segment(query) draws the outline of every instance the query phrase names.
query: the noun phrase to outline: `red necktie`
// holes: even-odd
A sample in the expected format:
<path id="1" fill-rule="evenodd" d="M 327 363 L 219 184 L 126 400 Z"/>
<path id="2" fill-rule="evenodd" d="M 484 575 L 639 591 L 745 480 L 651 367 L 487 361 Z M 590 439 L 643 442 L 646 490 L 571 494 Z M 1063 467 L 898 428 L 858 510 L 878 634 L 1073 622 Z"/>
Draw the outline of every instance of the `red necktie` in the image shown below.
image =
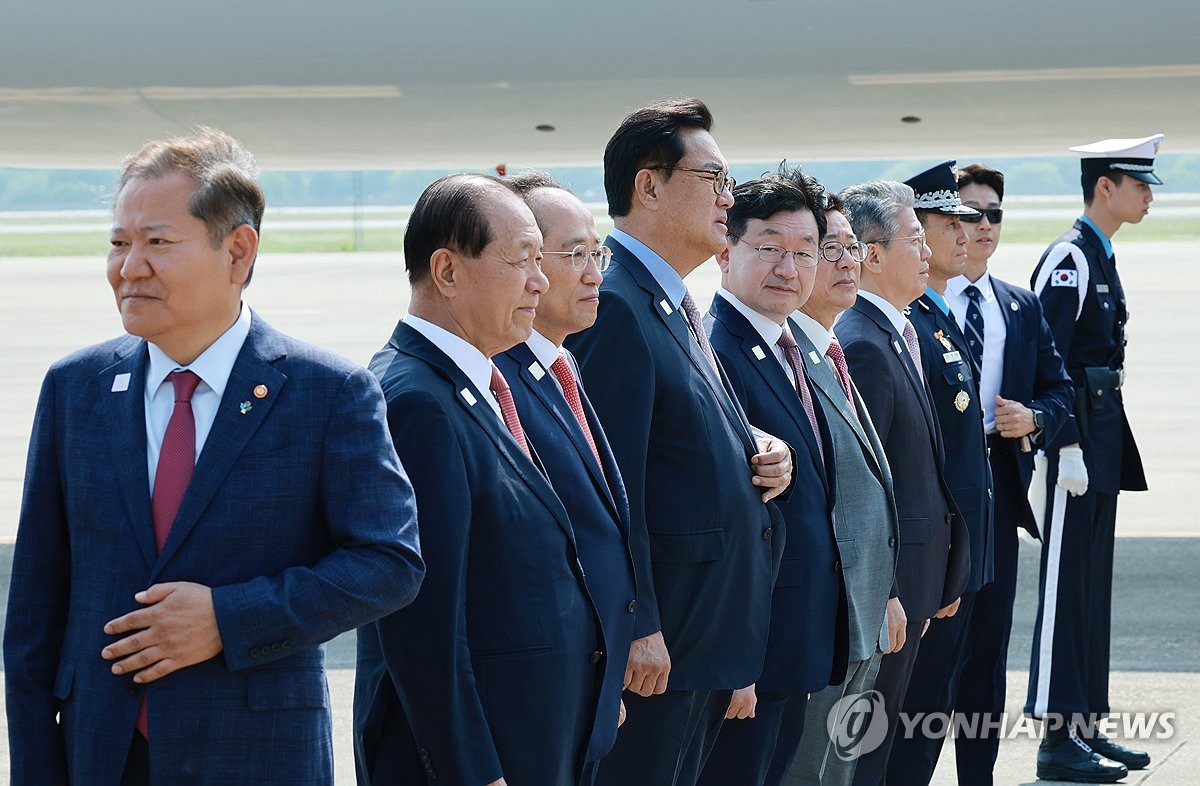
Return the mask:
<path id="1" fill-rule="evenodd" d="M 550 367 L 550 369 L 561 385 L 565 399 L 573 413 L 599 465 L 603 471 L 603 465 L 591 431 L 587 422 L 580 398 L 577 381 L 568 363 L 565 355 L 560 354 Z"/>
<path id="2" fill-rule="evenodd" d="M 530 449 L 517 413 L 516 406 L 507 383 L 499 369 L 493 365 L 490 385 L 490 389 L 499 404 L 504 422 L 509 431 L 527 457 L 532 458 Z"/>
<path id="3" fill-rule="evenodd" d="M 822 463 L 824 463 L 824 453 L 819 426 L 815 413 L 815 409 L 807 383 L 803 368 L 802 359 L 797 344 L 789 328 L 785 324 L 777 343 L 783 350 L 785 359 L 791 368 L 796 388 L 815 437 Z"/>
<path id="4" fill-rule="evenodd" d="M 161 551 L 168 536 L 193 474 L 196 448 L 195 422 L 191 401 L 200 379 L 193 371 L 174 371 L 168 376 L 174 387 L 174 408 L 166 429 L 161 446 L 152 497 L 152 517 L 157 551 Z M 144 693 L 136 724 L 137 730 L 148 739 L 148 731 L 146 699 Z"/>
<path id="5" fill-rule="evenodd" d="M 851 409 L 857 416 L 857 409 L 852 392 L 851 381 L 845 356 L 840 344 L 836 338 L 832 338 L 826 351 L 826 355 L 832 363 L 835 369 L 837 378 L 849 401 Z"/>

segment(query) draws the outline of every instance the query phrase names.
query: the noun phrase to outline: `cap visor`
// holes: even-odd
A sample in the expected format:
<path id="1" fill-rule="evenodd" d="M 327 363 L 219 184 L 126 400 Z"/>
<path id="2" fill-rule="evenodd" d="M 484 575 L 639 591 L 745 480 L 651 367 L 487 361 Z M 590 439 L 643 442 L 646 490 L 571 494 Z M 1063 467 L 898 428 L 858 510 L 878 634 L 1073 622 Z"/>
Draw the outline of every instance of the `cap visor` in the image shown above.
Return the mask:
<path id="1" fill-rule="evenodd" d="M 1131 172 L 1125 171 L 1125 175 L 1146 183 L 1154 185 L 1163 185 L 1163 181 L 1156 176 L 1153 172 Z"/>

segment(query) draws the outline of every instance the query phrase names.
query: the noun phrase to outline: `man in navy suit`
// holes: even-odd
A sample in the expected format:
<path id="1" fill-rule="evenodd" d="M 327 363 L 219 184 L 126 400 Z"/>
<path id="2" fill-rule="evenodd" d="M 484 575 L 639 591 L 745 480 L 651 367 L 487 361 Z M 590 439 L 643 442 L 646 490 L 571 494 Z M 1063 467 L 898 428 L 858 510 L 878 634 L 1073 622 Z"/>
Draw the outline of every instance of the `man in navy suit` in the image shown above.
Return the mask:
<path id="1" fill-rule="evenodd" d="M 585 756 L 587 772 L 583 781 L 591 783 L 597 763 L 614 744 L 623 708 L 621 697 L 636 609 L 633 567 L 627 543 L 628 502 L 619 470 L 602 427 L 579 380 L 574 357 L 561 346 L 567 336 L 591 326 L 596 319 L 600 284 L 612 253 L 600 243 L 591 211 L 574 195 L 544 173 L 530 172 L 509 179 L 531 209 L 543 237 L 543 271 L 550 285 L 540 298 L 530 339 L 493 358 L 510 384 L 525 430 L 571 520 L 589 590 L 601 616 L 605 642 L 604 672 L 597 718 Z"/>
<path id="2" fill-rule="evenodd" d="M 960 204 L 953 161 L 945 161 L 905 181 L 914 191 L 915 212 L 925 232 L 930 251 L 928 279 L 925 292 L 911 304 L 908 314 L 918 334 L 926 379 L 944 447 L 942 471 L 968 531 L 970 543 L 970 574 L 956 614 L 933 621 L 923 637 L 902 710 L 911 717 L 921 713 L 948 713 L 953 709 L 959 669 L 972 645 L 968 631 L 976 591 L 993 581 L 992 489 L 977 380 L 963 326 L 954 319 L 944 296 L 948 280 L 962 273 L 966 260 L 968 238 L 961 219 L 977 214 L 975 210 Z M 945 735 L 927 735 L 916 730 L 896 737 L 889 761 L 889 779 L 928 784 L 936 765 Z"/>
<path id="3" fill-rule="evenodd" d="M 882 784 L 891 742 L 899 726 L 897 720 L 924 631 L 932 618 L 954 614 L 971 565 L 966 530 L 941 470 L 944 462 L 940 433 L 925 381 L 916 332 L 901 310 L 926 289 L 929 252 L 924 232 L 914 212 L 912 188 L 899 182 L 874 181 L 849 188 L 843 194 L 854 231 L 868 246 L 858 298 L 836 325 L 853 378 L 865 382 L 861 391 L 892 468 L 899 521 L 900 552 L 893 595 L 900 600 L 907 622 L 900 650 L 883 657 L 875 685 L 888 721 L 883 744 L 858 758 L 855 784 Z"/>
<path id="4" fill-rule="evenodd" d="M 361 783 L 538 784 L 572 786 L 580 779 L 605 671 L 602 623 L 589 594 L 571 521 L 545 474 L 545 462 L 527 440 L 508 382 L 489 358 L 529 338 L 537 305 L 548 283 L 540 268 L 542 237 L 527 206 L 506 182 L 483 175 L 451 175 L 429 185 L 413 209 L 405 235 L 405 262 L 412 290 L 409 312 L 370 364 L 383 385 L 393 439 L 410 472 L 418 502 L 427 577 L 413 604 L 360 630 L 355 693 L 356 762 Z"/>
<path id="5" fill-rule="evenodd" d="M 108 273 L 127 336 L 84 349 L 55 364 L 46 376 L 36 414 L 12 573 L 4 648 L 12 782 L 22 784 L 196 784 L 217 782 L 333 784 L 331 726 L 322 641 L 402 606 L 415 595 L 422 576 L 412 490 L 387 436 L 383 397 L 367 371 L 272 330 L 241 298 L 256 256 L 263 203 L 252 156 L 219 130 L 201 129 L 187 137 L 151 143 L 127 161 L 117 186 Z"/>
<path id="6" fill-rule="evenodd" d="M 978 383 L 993 480 L 995 511 L 994 581 L 977 590 L 966 636 L 971 641 L 959 673 L 954 710 L 990 733 L 956 736 L 955 751 L 960 782 L 990 784 L 999 745 L 998 730 L 1006 698 L 1006 665 L 1017 579 L 1018 527 L 1023 527 L 1036 539 L 1039 535 L 1027 494 L 1033 471 L 1033 450 L 1054 438 L 1062 425 L 1072 419 L 1073 390 L 1037 298 L 1029 291 L 993 277 L 987 263 L 997 247 L 1002 227 L 1003 173 L 982 164 L 971 164 L 957 171 L 957 181 L 962 203 L 978 211 L 975 216 L 960 216 L 969 237 L 964 275 L 949 279 L 944 293 L 958 324 L 963 326 L 973 364 L 978 356 Z"/>
<path id="7" fill-rule="evenodd" d="M 721 733 L 700 779 L 701 785 L 780 784 L 799 743 L 808 695 L 843 679 L 847 648 L 846 600 L 832 518 L 835 484 L 832 442 L 801 355 L 789 316 L 805 302 L 812 290 L 825 226 L 825 189 L 797 168 L 787 168 L 737 186 L 728 216 L 728 245 L 717 257 L 723 280 L 709 311 L 710 341 L 748 418 L 795 447 L 794 475 L 798 490 L 779 506 L 785 521 L 785 549 L 775 586 L 766 659 L 757 683 L 735 691 Z M 788 716 L 802 722 L 784 724 Z"/>
<path id="8" fill-rule="evenodd" d="M 651 105 L 627 116 L 608 143 L 604 156 L 606 192 L 615 227 L 605 244 L 613 250 L 613 268 L 604 280 L 596 325 L 567 340 L 578 357 L 591 399 L 607 430 L 630 500 L 630 543 L 638 586 L 638 605 L 626 679 L 628 719 L 612 752 L 601 762 L 598 783 L 617 786 L 643 782 L 664 786 L 694 783 L 721 726 L 733 690 L 751 685 L 761 673 L 768 632 L 772 587 L 782 548 L 779 511 L 767 501 L 787 490 L 791 475 L 790 450 L 775 438 L 754 432 L 726 383 L 683 277 L 725 246 L 726 216 L 734 184 L 710 130 L 713 118 L 701 101 L 689 99 Z"/>

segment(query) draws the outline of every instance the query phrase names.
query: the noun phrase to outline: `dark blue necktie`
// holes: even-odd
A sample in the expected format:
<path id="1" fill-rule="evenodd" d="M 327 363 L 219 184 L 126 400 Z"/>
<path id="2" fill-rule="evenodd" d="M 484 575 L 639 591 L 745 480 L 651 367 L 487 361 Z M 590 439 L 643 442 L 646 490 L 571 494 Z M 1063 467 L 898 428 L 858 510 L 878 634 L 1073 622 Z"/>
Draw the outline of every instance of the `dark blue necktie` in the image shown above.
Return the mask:
<path id="1" fill-rule="evenodd" d="M 982 293 L 975 285 L 970 285 L 964 290 L 970 301 L 966 310 L 966 335 L 969 353 L 971 357 L 976 375 L 981 374 L 984 344 L 984 335 L 985 329 L 980 304 Z"/>

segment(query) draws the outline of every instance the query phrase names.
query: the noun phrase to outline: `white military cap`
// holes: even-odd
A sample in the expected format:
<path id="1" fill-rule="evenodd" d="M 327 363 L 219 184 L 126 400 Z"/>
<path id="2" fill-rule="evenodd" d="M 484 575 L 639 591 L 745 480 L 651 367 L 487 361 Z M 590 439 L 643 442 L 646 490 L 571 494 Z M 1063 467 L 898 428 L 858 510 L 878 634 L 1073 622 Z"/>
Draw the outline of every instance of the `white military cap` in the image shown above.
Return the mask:
<path id="1" fill-rule="evenodd" d="M 1166 135 L 1157 134 L 1142 138 L 1121 138 L 1104 140 L 1085 145 L 1068 148 L 1081 156 L 1081 167 L 1084 174 L 1093 173 L 1102 175 L 1111 172 L 1121 172 L 1136 179 L 1150 184 L 1161 185 L 1162 181 L 1153 172 L 1154 161 L 1159 145 Z"/>

